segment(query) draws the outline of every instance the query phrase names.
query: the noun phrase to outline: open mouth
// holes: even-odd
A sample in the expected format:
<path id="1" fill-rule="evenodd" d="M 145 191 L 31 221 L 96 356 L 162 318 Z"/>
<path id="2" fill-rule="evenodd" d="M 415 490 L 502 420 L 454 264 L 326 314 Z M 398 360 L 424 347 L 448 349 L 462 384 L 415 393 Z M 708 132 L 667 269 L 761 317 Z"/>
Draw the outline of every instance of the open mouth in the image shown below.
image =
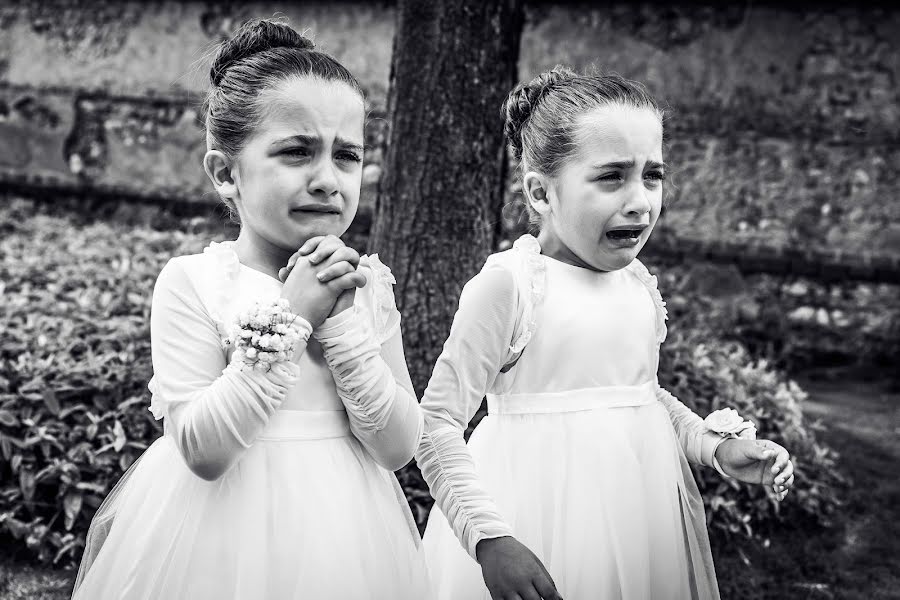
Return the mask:
<path id="1" fill-rule="evenodd" d="M 635 225 L 631 226 L 620 226 L 612 228 L 606 232 L 606 237 L 614 241 L 637 241 L 640 236 L 647 227 L 647 225 Z"/>

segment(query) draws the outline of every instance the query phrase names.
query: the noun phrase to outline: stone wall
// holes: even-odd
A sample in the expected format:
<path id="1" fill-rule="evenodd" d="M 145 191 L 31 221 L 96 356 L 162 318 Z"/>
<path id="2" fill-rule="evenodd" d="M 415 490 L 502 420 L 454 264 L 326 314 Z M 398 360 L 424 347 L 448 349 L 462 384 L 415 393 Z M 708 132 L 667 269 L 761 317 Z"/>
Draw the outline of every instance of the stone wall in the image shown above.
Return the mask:
<path id="1" fill-rule="evenodd" d="M 743 3 L 722 8 L 691 3 L 615 3 L 599 8 L 573 3 L 534 2 L 530 7 L 521 49 L 520 74 L 524 80 L 559 62 L 583 68 L 592 64 L 645 82 L 667 104 L 667 161 L 673 165 L 669 206 L 659 236 L 706 242 L 900 256 L 900 11 L 877 7 Z M 394 20 L 392 3 L 364 2 L 244 3 L 55 1 L 0 4 L 0 180 L 9 185 L 214 203 L 200 166 L 204 146 L 198 111 L 214 43 L 248 16 L 284 16 L 357 74 L 367 91 L 373 118 L 371 164 L 379 163 L 378 134 L 387 91 Z M 370 179 L 365 197 L 372 198 L 374 179 Z"/>

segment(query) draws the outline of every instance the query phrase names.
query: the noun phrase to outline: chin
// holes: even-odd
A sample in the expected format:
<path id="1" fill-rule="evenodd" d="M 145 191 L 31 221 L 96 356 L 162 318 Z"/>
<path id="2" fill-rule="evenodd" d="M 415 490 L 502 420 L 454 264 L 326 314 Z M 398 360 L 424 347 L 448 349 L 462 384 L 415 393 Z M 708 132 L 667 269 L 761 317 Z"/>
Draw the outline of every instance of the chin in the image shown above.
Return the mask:
<path id="1" fill-rule="evenodd" d="M 332 225 L 317 224 L 306 227 L 299 228 L 283 238 L 290 246 L 296 249 L 303 245 L 306 241 L 314 237 L 331 235 L 339 237 L 348 229 L 336 223 Z"/>
<path id="2" fill-rule="evenodd" d="M 598 264 L 603 266 L 601 270 L 608 271 L 613 271 L 625 268 L 636 258 L 641 248 L 639 247 L 624 249 L 618 249 L 612 252 L 604 252 Z"/>

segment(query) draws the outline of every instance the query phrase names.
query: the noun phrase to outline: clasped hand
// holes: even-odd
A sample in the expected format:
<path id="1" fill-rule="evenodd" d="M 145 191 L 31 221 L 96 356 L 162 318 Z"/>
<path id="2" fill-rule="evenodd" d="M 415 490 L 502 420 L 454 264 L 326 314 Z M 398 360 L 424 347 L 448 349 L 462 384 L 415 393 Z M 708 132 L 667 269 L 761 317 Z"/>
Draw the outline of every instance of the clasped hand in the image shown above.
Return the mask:
<path id="1" fill-rule="evenodd" d="M 289 260 L 287 265 L 279 270 L 278 277 L 284 284 L 281 295 L 290 302 L 292 311 L 307 320 L 315 330 L 326 318 L 340 313 L 353 305 L 356 289 L 365 286 L 367 281 L 365 275 L 357 271 L 361 256 L 354 250 L 348 247 L 335 235 L 310 237 Z"/>

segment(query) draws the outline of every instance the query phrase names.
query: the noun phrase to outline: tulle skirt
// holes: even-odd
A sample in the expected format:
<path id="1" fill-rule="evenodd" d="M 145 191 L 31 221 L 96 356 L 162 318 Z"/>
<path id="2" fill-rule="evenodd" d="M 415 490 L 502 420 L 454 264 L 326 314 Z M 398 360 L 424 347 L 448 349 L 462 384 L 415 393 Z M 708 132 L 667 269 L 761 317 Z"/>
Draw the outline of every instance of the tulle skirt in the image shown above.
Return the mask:
<path id="1" fill-rule="evenodd" d="M 395 475 L 379 467 L 351 434 L 344 411 L 283 411 L 276 413 L 265 432 L 225 475 L 214 482 L 203 481 L 189 470 L 170 436 L 163 436 L 150 447 L 117 486 L 94 518 L 74 595 L 77 600 L 128 599 L 254 600 L 327 599 L 421 599 L 429 597 L 427 575 L 420 540 Z"/>
<path id="2" fill-rule="evenodd" d="M 535 553 L 549 571 L 561 595 L 568 600 L 717 599 L 718 593 L 706 529 L 703 503 L 664 406 L 655 400 L 652 385 L 621 388 L 600 388 L 569 393 L 489 398 L 489 411 L 468 442 L 482 482 L 517 538 Z M 445 600 L 490 600 L 479 566 L 463 549 L 437 506 L 431 513 L 424 536 L 425 551 L 436 597 Z"/>

